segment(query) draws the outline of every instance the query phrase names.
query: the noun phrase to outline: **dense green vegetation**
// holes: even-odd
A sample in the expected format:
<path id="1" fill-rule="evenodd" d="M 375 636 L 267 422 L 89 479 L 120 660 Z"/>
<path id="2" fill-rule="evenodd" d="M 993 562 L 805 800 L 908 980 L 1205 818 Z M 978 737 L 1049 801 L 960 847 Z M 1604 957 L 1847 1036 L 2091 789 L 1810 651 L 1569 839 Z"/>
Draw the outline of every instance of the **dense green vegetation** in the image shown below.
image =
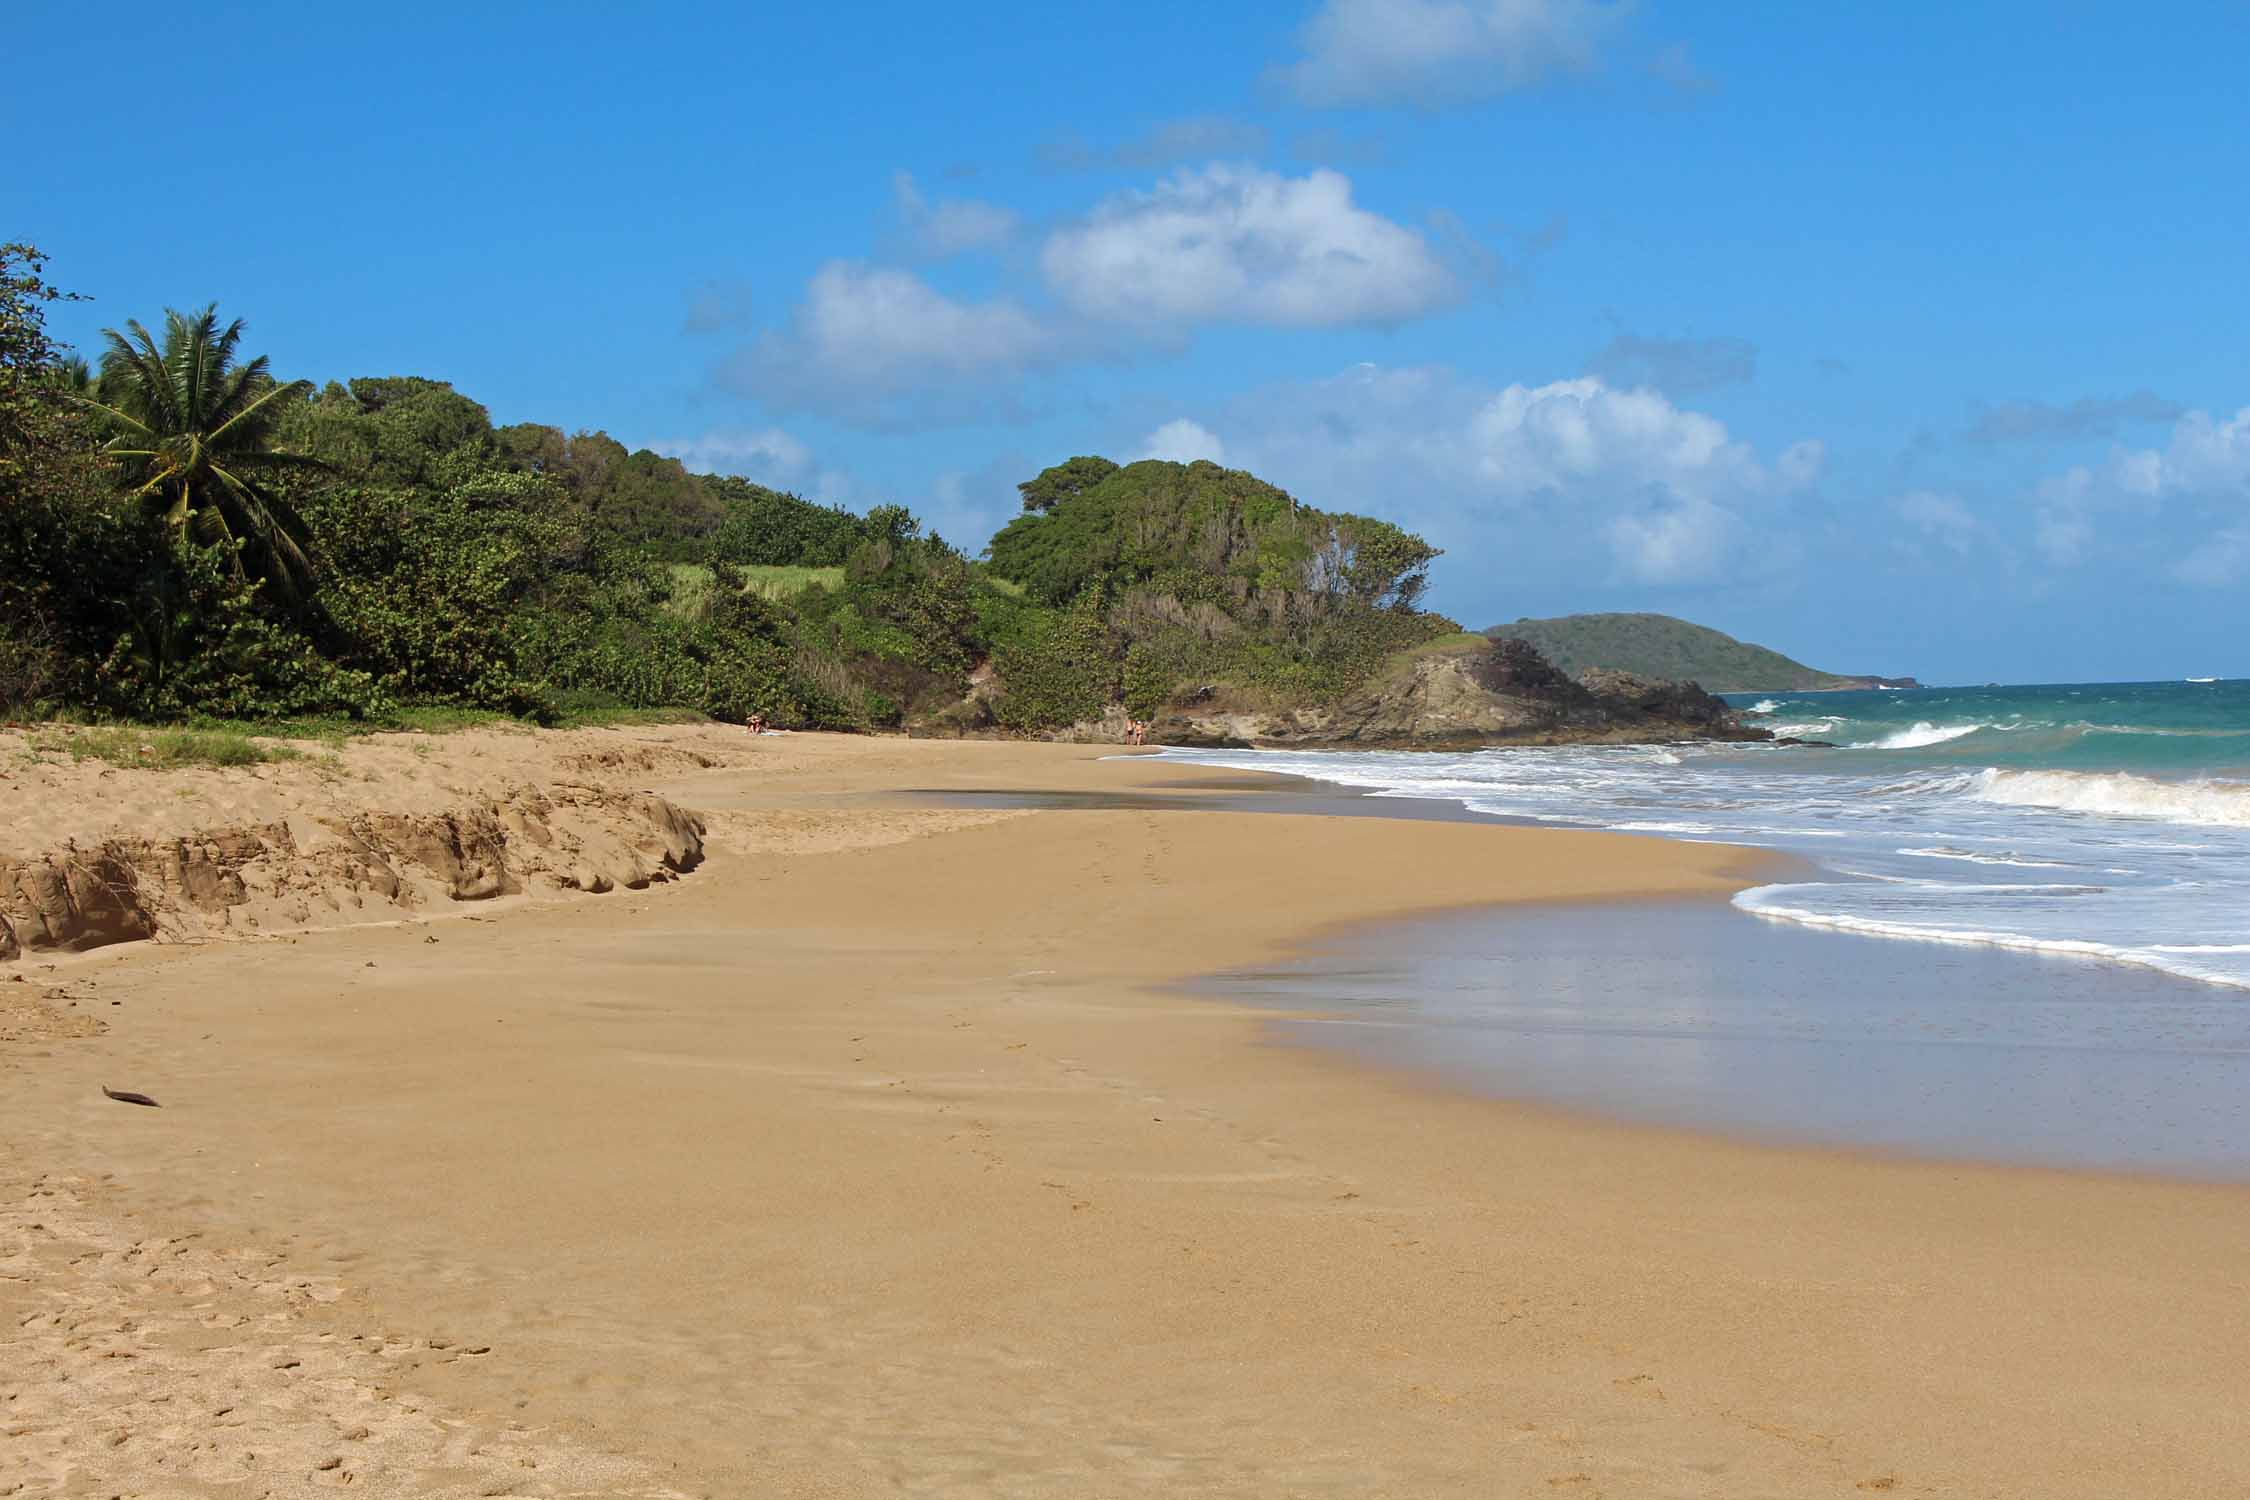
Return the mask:
<path id="1" fill-rule="evenodd" d="M 1856 680 L 1816 670 L 1766 648 L 1746 643 L 1716 630 L 1673 617 L 1650 613 L 1606 613 L 1523 620 L 1487 629 L 1487 636 L 1526 640 L 1558 668 L 1571 675 L 1599 666 L 1657 678 L 1691 680 L 1712 692 L 1817 690 L 1855 685 Z"/>
<path id="2" fill-rule="evenodd" d="M 1143 716 L 1184 695 L 1296 702 L 1360 682 L 1391 653 L 1456 628 L 1418 610 L 1434 548 L 1384 521 L 1312 510 L 1249 475 L 1211 465 L 1073 458 L 1023 483 L 1023 511 L 974 559 L 893 504 L 855 514 L 626 447 L 601 433 L 493 423 L 485 407 L 441 381 L 399 375 L 315 384 L 276 376 L 213 307 L 110 333 L 97 370 L 50 341 L 43 312 L 58 294 L 30 246 L 0 246 L 0 715 L 150 722 L 377 724 L 490 712 L 538 720 L 675 710 L 815 727 L 1046 730 L 1123 706 Z"/>

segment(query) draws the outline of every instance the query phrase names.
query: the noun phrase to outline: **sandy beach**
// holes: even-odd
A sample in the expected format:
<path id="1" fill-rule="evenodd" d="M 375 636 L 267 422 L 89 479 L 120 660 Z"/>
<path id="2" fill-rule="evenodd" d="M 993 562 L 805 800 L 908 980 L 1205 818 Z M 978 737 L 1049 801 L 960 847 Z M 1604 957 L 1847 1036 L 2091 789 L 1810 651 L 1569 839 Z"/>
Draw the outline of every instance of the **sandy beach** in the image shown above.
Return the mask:
<path id="1" fill-rule="evenodd" d="M 1256 964 L 1336 925 L 1483 902 L 1718 897 L 1757 878 L 1753 856 L 1716 846 L 1501 826 L 1233 809 L 1307 796 L 1205 768 L 1105 758 L 1098 747 L 810 736 L 750 740 L 710 728 L 437 741 L 344 750 L 350 796 L 489 796 L 602 766 L 603 795 L 651 795 L 701 815 L 701 862 L 677 879 L 603 895 L 527 880 L 520 898 L 329 907 L 288 936 L 125 946 L 0 964 L 0 1496 L 2240 1496 L 2250 1492 L 2250 1189 L 1796 1150 L 1578 1119 L 1275 1043 L 1264 1016 L 1179 990 L 1195 974 Z M 1 787 L 0 856 L 132 831 L 116 777 L 181 831 L 201 796 L 272 823 L 299 816 L 244 773 L 32 771 Z M 964 810 L 903 793 L 1025 791 L 1085 804 Z M 14 821 L 24 776 L 41 776 L 36 840 Z M 146 1091 L 160 1109 L 106 1099 L 101 1086 Z"/>

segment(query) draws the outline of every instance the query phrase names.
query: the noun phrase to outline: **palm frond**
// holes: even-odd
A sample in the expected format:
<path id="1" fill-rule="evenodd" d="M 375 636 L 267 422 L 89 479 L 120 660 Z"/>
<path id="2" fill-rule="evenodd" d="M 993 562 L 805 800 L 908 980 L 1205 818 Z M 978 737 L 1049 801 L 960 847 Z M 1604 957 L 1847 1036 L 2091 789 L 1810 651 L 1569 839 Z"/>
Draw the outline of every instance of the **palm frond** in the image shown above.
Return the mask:
<path id="1" fill-rule="evenodd" d="M 206 435 L 206 441 L 215 449 L 223 449 L 229 437 L 240 431 L 255 431 L 263 414 L 274 415 L 287 398 L 310 389 L 310 381 L 299 381 L 284 385 L 273 385 Z"/>

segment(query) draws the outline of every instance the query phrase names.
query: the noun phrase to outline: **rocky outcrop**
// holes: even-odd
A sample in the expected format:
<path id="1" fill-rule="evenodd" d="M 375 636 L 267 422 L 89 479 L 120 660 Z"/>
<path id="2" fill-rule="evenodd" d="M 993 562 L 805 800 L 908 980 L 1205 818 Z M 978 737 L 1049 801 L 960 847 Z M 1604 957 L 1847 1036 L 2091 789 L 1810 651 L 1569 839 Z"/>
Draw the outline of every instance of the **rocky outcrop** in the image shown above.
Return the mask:
<path id="1" fill-rule="evenodd" d="M 1182 745 L 1386 749 L 1469 749 L 1493 746 L 1771 739 L 1767 731 L 1747 726 L 1725 703 L 1691 683 L 1665 682 L 1597 668 L 1573 681 L 1523 641 L 1457 638 L 1404 654 L 1366 687 L 1330 705 L 1276 710 L 1228 707 L 1218 689 L 1208 689 L 1151 721 L 1150 742 Z"/>
<path id="2" fill-rule="evenodd" d="M 0 961 L 38 951 L 79 951 L 136 939 L 189 940 L 332 924 L 342 913 L 405 914 L 538 891 L 639 889 L 692 870 L 703 858 L 703 823 L 697 816 L 656 795 L 577 786 L 534 787 L 437 813 L 364 812 L 217 829 L 166 839 L 115 838 L 29 857 L 0 856 Z"/>
<path id="3" fill-rule="evenodd" d="M 25 951 L 48 950 L 76 951 L 153 936 L 155 926 L 139 901 L 134 871 L 129 863 L 105 849 L 82 854 L 72 850 L 29 860 L 0 857 L 0 960 L 13 959 Z"/>

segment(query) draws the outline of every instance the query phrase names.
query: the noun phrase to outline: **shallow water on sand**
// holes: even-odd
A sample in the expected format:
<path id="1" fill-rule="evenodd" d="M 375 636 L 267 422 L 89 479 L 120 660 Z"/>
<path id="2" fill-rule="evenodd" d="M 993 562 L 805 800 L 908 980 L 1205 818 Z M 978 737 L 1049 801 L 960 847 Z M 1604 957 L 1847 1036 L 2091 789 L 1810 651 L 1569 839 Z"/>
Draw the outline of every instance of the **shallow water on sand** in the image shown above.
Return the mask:
<path id="1" fill-rule="evenodd" d="M 1466 1087 L 1636 1120 L 1799 1142 L 2056 1166 L 2124 1169 L 2250 1181 L 2250 1004 L 2242 993 L 2132 966 L 1977 947 L 1931 946 L 1761 922 L 1721 903 L 1622 904 L 1450 914 L 1372 928 L 1324 944 L 1300 961 L 1198 981 L 1198 991 L 1320 1014 L 1276 1023 L 1292 1040 L 1437 1072 Z"/>

